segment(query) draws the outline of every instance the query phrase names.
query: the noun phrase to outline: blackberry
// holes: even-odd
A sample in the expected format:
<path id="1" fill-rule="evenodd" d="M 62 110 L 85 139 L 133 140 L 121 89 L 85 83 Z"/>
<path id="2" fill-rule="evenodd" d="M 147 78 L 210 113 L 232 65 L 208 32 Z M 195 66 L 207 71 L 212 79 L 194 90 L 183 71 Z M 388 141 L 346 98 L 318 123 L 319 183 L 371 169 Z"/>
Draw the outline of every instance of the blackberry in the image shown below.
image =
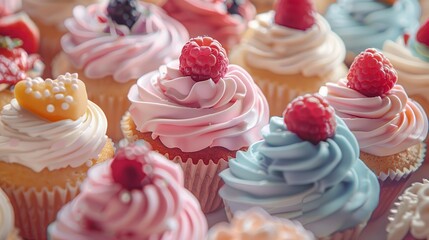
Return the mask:
<path id="1" fill-rule="evenodd" d="M 236 14 L 240 15 L 239 10 L 240 5 L 243 4 L 243 0 L 228 0 L 226 1 L 227 9 L 229 14 Z"/>
<path id="2" fill-rule="evenodd" d="M 138 2 L 135 0 L 110 0 L 107 9 L 108 16 L 112 19 L 111 20 L 118 24 L 122 25 L 126 25 L 130 30 L 140 16 L 142 14 L 141 13 L 138 8 Z"/>

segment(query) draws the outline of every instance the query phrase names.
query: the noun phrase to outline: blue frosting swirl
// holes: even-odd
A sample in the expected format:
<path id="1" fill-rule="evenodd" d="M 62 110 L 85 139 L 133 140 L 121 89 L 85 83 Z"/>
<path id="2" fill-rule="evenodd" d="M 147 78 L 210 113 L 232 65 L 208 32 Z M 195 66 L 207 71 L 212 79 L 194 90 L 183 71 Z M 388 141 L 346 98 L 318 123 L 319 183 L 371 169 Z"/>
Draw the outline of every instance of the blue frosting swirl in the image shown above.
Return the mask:
<path id="1" fill-rule="evenodd" d="M 413 32 L 419 27 L 420 7 L 418 0 L 397 0 L 395 4 L 391 6 L 383 3 L 379 0 L 337 0 L 337 3 L 331 5 L 328 10 L 325 17 L 331 26 L 332 30 L 338 34 L 344 41 L 347 50 L 357 54 L 371 47 L 381 49 L 385 40 L 390 40 L 394 41 L 405 32 Z"/>
<path id="2" fill-rule="evenodd" d="M 336 117 L 337 123 L 336 134 L 332 137 L 316 145 L 301 139 L 295 134 L 288 130 L 281 117 L 272 117 L 269 124 L 262 129 L 264 140 L 254 144 L 245 152 L 239 151 L 235 159 L 229 161 L 229 168 L 219 174 L 226 183 L 219 193 L 233 212 L 258 206 L 263 208 L 272 215 L 300 221 L 303 225 L 318 237 L 328 236 L 335 232 L 351 228 L 367 221 L 378 203 L 379 193 L 379 184 L 376 177 L 359 158 L 359 147 L 356 139 L 341 119 Z"/>

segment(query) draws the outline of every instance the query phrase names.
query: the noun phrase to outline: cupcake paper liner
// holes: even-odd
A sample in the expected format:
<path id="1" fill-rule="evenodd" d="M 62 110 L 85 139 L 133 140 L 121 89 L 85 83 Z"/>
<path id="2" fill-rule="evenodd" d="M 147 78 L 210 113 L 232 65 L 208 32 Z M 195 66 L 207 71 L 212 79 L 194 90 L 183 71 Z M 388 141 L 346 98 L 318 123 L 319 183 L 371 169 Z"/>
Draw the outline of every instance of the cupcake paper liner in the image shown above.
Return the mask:
<path id="1" fill-rule="evenodd" d="M 14 208 L 15 214 L 15 220 L 16 226 L 19 230 L 21 236 L 26 239 L 46 239 L 46 229 L 49 224 L 56 219 L 56 216 L 61 207 L 71 200 L 78 194 L 81 181 L 72 184 L 68 184 L 63 188 L 56 186 L 51 189 L 46 188 L 46 187 L 39 190 L 35 188 L 14 188 L 7 185 L 0 185 L 0 186 L 8 196 Z"/>

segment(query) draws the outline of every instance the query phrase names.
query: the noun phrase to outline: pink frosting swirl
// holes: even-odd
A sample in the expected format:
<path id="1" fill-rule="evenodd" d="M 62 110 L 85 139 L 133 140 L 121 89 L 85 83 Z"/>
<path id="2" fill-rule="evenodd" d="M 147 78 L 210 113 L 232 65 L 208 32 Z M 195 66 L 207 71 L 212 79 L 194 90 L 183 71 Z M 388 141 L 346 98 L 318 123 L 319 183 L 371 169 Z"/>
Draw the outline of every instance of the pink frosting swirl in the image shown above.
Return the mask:
<path id="1" fill-rule="evenodd" d="M 110 165 L 111 161 L 100 164 L 90 169 L 87 180 L 83 184 L 81 193 L 70 203 L 65 206 L 59 213 L 56 221 L 49 229 L 50 236 L 54 239 L 82 239 L 103 240 L 120 239 L 175 240 L 180 239 L 199 240 L 204 239 L 207 231 L 207 222 L 196 199 L 183 186 L 183 173 L 178 165 L 166 160 L 163 156 L 155 152 L 150 152 L 144 157 L 150 172 L 150 184 L 145 185 L 142 189 L 127 190 L 114 181 Z"/>
<path id="2" fill-rule="evenodd" d="M 247 26 L 247 23 L 255 17 L 256 13 L 255 7 L 251 4 L 249 0 L 244 0 L 239 9 L 239 14 L 229 14 L 226 6 L 225 1 L 213 0 L 168 0 L 163 6 L 164 10 L 171 16 L 181 22 L 187 29 L 192 37 L 207 35 L 216 39 L 227 49 L 229 49 L 240 41 L 241 37 Z"/>
<path id="3" fill-rule="evenodd" d="M 342 118 L 356 137 L 363 152 L 378 156 L 386 156 L 395 154 L 421 142 L 426 138 L 428 131 L 428 124 L 426 115 L 420 105 L 409 98 L 401 85 L 395 85 L 385 97 L 368 97 L 362 94 L 357 91 L 347 87 L 347 79 L 342 79 L 337 83 L 327 83 L 327 99 L 331 105 L 335 108 L 336 114 Z"/>
<path id="4" fill-rule="evenodd" d="M 154 139 L 158 137 L 164 145 L 170 148 L 178 147 L 185 152 L 192 152 L 201 150 L 208 147 L 220 146 L 232 150 L 237 150 L 261 139 L 260 129 L 268 123 L 268 104 L 260 89 L 256 86 L 251 77 L 245 70 L 236 65 L 229 65 L 226 75 L 216 84 L 210 79 L 204 81 L 196 82 L 188 76 L 183 76 L 179 69 L 179 61 L 174 61 L 165 66 L 162 66 L 159 70 L 142 76 L 130 90 L 128 97 L 131 102 L 130 112 L 139 132 L 151 132 Z"/>
<path id="5" fill-rule="evenodd" d="M 108 22 L 101 21 L 98 19 L 106 19 L 106 4 L 94 4 L 87 7 L 81 6 L 75 7 L 73 11 L 73 18 L 67 19 L 65 25 L 69 32 L 62 38 L 61 43 L 64 51 L 76 67 L 84 70 L 86 76 L 90 78 L 100 78 L 111 75 L 117 82 L 126 82 L 137 78 L 148 72 L 155 70 L 161 65 L 179 57 L 181 51 L 181 47 L 185 44 L 189 37 L 187 31 L 180 23 L 166 15 L 164 11 L 154 5 L 142 2 L 139 2 L 142 10 L 142 15 L 129 31 L 128 27 L 123 26 L 117 30 L 121 36 L 105 31 L 110 28 Z"/>

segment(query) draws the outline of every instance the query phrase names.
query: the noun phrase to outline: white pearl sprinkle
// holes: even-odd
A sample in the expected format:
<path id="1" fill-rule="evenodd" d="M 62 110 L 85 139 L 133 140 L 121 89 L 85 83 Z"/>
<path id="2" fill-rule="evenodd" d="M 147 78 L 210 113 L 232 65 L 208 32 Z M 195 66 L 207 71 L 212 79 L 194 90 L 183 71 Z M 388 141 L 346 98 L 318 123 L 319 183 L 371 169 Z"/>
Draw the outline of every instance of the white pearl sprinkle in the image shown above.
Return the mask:
<path id="1" fill-rule="evenodd" d="M 41 77 L 37 77 L 34 79 L 36 83 L 41 83 L 45 81 L 41 78 Z"/>
<path id="2" fill-rule="evenodd" d="M 73 100 L 74 100 L 72 96 L 66 96 L 65 99 L 66 102 L 69 103 L 73 102 Z"/>
<path id="3" fill-rule="evenodd" d="M 64 82 L 59 82 L 58 85 L 61 86 L 59 87 L 64 86 Z"/>
<path id="4" fill-rule="evenodd" d="M 76 84 L 72 84 L 72 89 L 74 90 L 78 90 L 79 86 Z"/>
<path id="5" fill-rule="evenodd" d="M 69 108 L 69 104 L 67 103 L 62 103 L 61 108 L 64 110 L 68 110 Z"/>
<path id="6" fill-rule="evenodd" d="M 51 94 L 49 90 L 47 89 L 45 89 L 44 92 L 45 97 L 49 97 Z"/>
<path id="7" fill-rule="evenodd" d="M 52 88 L 52 90 L 55 94 L 56 93 L 60 91 L 59 87 L 56 86 Z"/>
<path id="8" fill-rule="evenodd" d="M 30 88 L 26 88 L 25 92 L 26 94 L 30 94 L 32 91 L 32 89 Z"/>
<path id="9" fill-rule="evenodd" d="M 120 200 L 124 203 L 129 203 L 131 200 L 131 196 L 129 192 L 127 191 L 123 191 L 125 192 L 122 192 L 120 196 Z"/>
<path id="10" fill-rule="evenodd" d="M 55 107 L 51 104 L 47 105 L 47 106 L 46 110 L 50 113 L 54 112 L 55 111 Z"/>
<path id="11" fill-rule="evenodd" d="M 42 98 L 42 94 L 38 91 L 34 91 L 36 92 L 33 92 L 33 94 L 36 99 L 38 99 Z"/>
<path id="12" fill-rule="evenodd" d="M 53 84 L 53 80 L 51 79 L 46 79 L 45 82 L 47 85 L 52 85 Z"/>
<path id="13" fill-rule="evenodd" d="M 76 73 L 75 73 L 71 74 L 72 81 L 74 79 L 76 79 L 78 78 L 78 74 Z"/>
<path id="14" fill-rule="evenodd" d="M 55 98 L 58 100 L 64 98 L 64 94 L 55 94 Z"/>
<path id="15" fill-rule="evenodd" d="M 26 85 L 27 88 L 31 88 L 33 84 L 31 81 L 26 81 L 25 85 Z"/>
<path id="16" fill-rule="evenodd" d="M 72 84 L 77 84 L 78 83 L 77 79 L 72 79 Z"/>
<path id="17" fill-rule="evenodd" d="M 60 81 L 63 81 L 65 78 L 65 76 L 63 75 L 61 75 L 56 78 Z"/>
<path id="18" fill-rule="evenodd" d="M 66 88 L 62 86 L 59 87 L 61 88 L 59 88 L 61 92 L 65 92 L 66 90 Z"/>

